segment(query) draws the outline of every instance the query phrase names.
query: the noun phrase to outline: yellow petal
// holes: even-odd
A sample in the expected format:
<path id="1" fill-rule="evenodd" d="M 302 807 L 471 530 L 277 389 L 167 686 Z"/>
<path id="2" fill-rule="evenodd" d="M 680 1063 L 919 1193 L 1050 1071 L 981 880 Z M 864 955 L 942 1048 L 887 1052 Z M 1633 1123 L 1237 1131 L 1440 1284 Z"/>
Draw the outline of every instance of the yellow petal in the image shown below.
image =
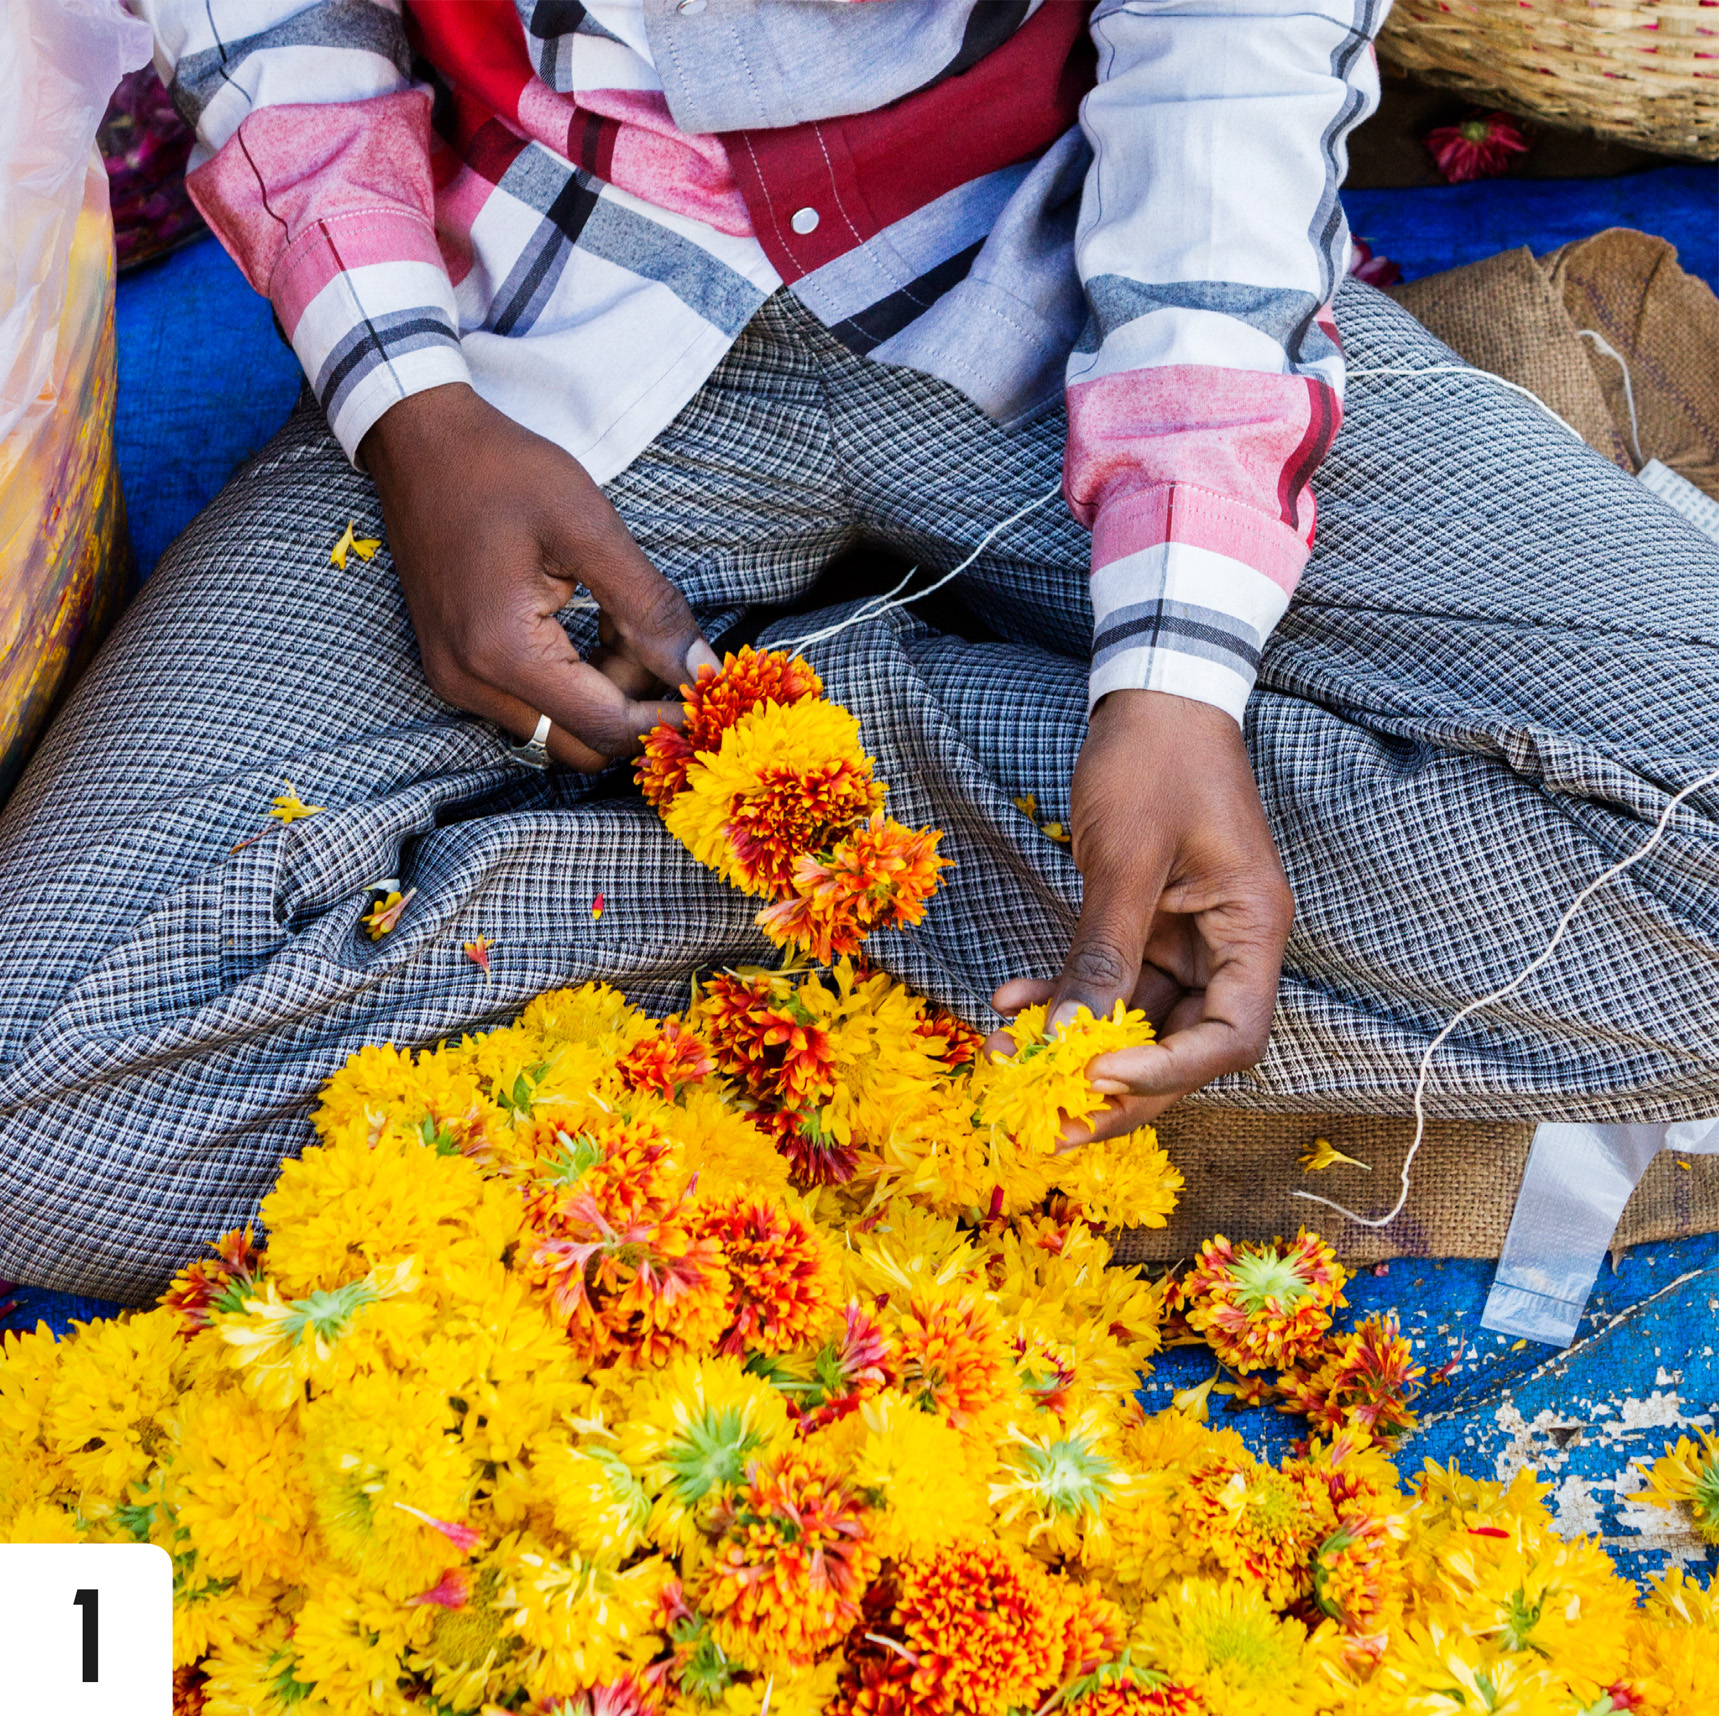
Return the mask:
<path id="1" fill-rule="evenodd" d="M 1052 841 L 1062 845 L 1071 845 L 1071 836 L 1062 822 L 1048 822 L 1042 825 L 1041 832 Z"/>
<path id="2" fill-rule="evenodd" d="M 1205 1423 L 1208 1417 L 1210 1396 L 1221 1375 L 1220 1369 L 1203 1383 L 1177 1392 L 1172 1396 L 1172 1405 L 1200 1423 Z"/>
<path id="3" fill-rule="evenodd" d="M 1013 805 L 1027 817 L 1036 822 L 1037 818 L 1037 809 L 1036 796 L 1029 792 L 1012 800 Z"/>
<path id="4" fill-rule="evenodd" d="M 371 560 L 381 545 L 381 539 L 365 538 L 353 538 L 351 544 L 352 550 L 358 554 L 365 561 Z M 350 523 L 348 529 L 350 535 L 351 527 Z"/>
<path id="5" fill-rule="evenodd" d="M 1359 1167 L 1370 1172 L 1370 1166 L 1336 1149 L 1327 1138 L 1317 1137 L 1311 1146 L 1299 1159 L 1299 1165 L 1307 1172 L 1323 1171 L 1340 1162 Z"/>
<path id="6" fill-rule="evenodd" d="M 344 531 L 330 552 L 330 561 L 338 568 L 345 571 L 348 551 L 355 546 L 355 536 L 353 523 L 350 519 Z"/>

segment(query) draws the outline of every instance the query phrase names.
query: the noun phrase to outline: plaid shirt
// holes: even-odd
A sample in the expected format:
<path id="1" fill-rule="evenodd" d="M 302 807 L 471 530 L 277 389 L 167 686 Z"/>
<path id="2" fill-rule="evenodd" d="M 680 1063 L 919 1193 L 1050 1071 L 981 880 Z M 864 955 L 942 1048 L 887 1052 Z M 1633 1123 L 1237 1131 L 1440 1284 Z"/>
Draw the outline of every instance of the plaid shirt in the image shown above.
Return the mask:
<path id="1" fill-rule="evenodd" d="M 341 0 L 129 0 L 156 28 L 158 69 L 201 139 L 189 188 L 213 228 L 275 309 L 348 456 L 385 409 L 408 393 L 458 381 L 576 456 L 599 483 L 625 469 L 693 396 L 767 295 L 784 285 L 854 352 L 943 378 L 1001 422 L 1026 418 L 1067 390 L 1067 502 L 1093 535 L 1093 695 L 1134 686 L 1193 696 L 1241 716 L 1264 642 L 1289 601 L 1313 538 L 1312 476 L 1340 423 L 1343 368 L 1328 304 L 1347 261 L 1348 233 L 1338 198 L 1348 132 L 1378 98 L 1371 43 L 1389 0 L 589 0 Z"/>

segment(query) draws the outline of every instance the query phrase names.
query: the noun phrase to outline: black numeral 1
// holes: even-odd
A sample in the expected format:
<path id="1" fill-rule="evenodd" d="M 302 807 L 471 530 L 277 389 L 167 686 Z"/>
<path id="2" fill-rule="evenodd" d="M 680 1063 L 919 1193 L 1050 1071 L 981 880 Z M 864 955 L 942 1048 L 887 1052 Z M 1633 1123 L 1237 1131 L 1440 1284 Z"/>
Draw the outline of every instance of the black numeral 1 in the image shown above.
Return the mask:
<path id="1" fill-rule="evenodd" d="M 82 1609 L 82 1679 L 86 1684 L 99 1681 L 99 1592 L 95 1589 L 79 1589 L 74 1596 L 74 1605 Z"/>

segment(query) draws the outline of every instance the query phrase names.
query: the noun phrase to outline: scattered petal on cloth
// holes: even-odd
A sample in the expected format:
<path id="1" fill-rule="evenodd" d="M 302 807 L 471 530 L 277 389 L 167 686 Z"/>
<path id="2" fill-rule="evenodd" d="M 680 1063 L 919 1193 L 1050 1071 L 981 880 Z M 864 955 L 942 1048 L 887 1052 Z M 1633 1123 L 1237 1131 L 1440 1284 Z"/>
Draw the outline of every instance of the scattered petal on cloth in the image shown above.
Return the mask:
<path id="1" fill-rule="evenodd" d="M 1201 1423 L 1207 1422 L 1210 1396 L 1223 1373 L 1219 1370 L 1202 1383 L 1176 1392 L 1172 1397 L 1172 1405 Z"/>
<path id="2" fill-rule="evenodd" d="M 339 570 L 346 570 L 348 552 L 355 552 L 365 561 L 372 559 L 381 545 L 381 539 L 355 537 L 355 522 L 349 519 L 345 530 L 330 552 L 330 560 Z"/>
<path id="3" fill-rule="evenodd" d="M 590 907 L 590 915 L 593 921 L 600 921 L 605 910 L 605 896 L 600 890 L 595 896 Z"/>
<path id="4" fill-rule="evenodd" d="M 490 954 L 497 943 L 480 934 L 475 940 L 465 942 L 462 947 L 466 958 L 475 966 L 481 970 L 487 980 L 490 975 Z"/>
<path id="5" fill-rule="evenodd" d="M 1424 140 L 1442 176 L 1452 185 L 1505 175 L 1513 155 L 1526 154 L 1529 145 L 1518 122 L 1499 112 L 1475 113 L 1457 124 L 1430 130 Z"/>
<path id="6" fill-rule="evenodd" d="M 1047 822 L 1041 826 L 1041 832 L 1050 840 L 1060 845 L 1071 845 L 1071 836 L 1063 823 L 1059 822 Z"/>
<path id="7" fill-rule="evenodd" d="M 390 892 L 385 899 L 374 904 L 362 921 L 371 939 L 377 942 L 396 927 L 404 910 L 418 890 L 414 888 L 402 893 L 397 890 Z"/>
<path id="8" fill-rule="evenodd" d="M 1310 1148 L 1299 1159 L 1299 1165 L 1307 1172 L 1325 1171 L 1339 1162 L 1355 1166 L 1366 1171 L 1371 1171 L 1369 1165 L 1336 1149 L 1325 1137 L 1317 1137 Z"/>
<path id="9" fill-rule="evenodd" d="M 1400 282 L 1403 276 L 1401 267 L 1390 258 L 1375 253 L 1367 240 L 1352 236 L 1349 274 L 1369 285 L 1380 289 Z"/>
<path id="10" fill-rule="evenodd" d="M 1037 804 L 1036 797 L 1032 792 L 1028 792 L 1012 800 L 1013 805 L 1030 820 L 1037 822 Z"/>
<path id="11" fill-rule="evenodd" d="M 301 801 L 293 783 L 289 780 L 284 782 L 286 792 L 274 798 L 270 816 L 284 824 L 320 814 L 324 807 L 306 804 Z"/>

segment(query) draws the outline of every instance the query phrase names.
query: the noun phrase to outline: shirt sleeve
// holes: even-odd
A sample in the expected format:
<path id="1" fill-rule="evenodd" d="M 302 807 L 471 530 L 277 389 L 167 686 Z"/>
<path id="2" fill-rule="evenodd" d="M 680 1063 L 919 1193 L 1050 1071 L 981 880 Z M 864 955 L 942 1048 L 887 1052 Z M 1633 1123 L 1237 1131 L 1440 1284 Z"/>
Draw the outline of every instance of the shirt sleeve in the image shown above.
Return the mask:
<path id="1" fill-rule="evenodd" d="M 1095 155 L 1083 191 L 1075 254 L 1090 316 L 1069 362 L 1065 488 L 1073 513 L 1092 529 L 1094 640 L 1090 701 L 1121 688 L 1155 689 L 1216 704 L 1240 721 L 1266 640 L 1285 609 L 1310 551 L 1315 519 L 1310 480 L 1340 424 L 1344 366 L 1329 303 L 1347 265 L 1349 235 L 1337 192 L 1347 167 L 1347 133 L 1378 106 L 1378 77 L 1371 45 L 1390 0 L 1099 0 L 1092 22 L 1099 81 L 1084 103 L 1081 122 Z"/>
<path id="2" fill-rule="evenodd" d="M 336 436 L 350 459 L 373 423 L 397 400 L 438 385 L 471 379 L 461 348 L 453 288 L 435 236 L 428 91 L 414 84 L 397 0 L 129 0 L 155 32 L 157 68 L 177 108 L 198 133 L 186 186 L 201 213 L 255 288 L 268 296 Z"/>

